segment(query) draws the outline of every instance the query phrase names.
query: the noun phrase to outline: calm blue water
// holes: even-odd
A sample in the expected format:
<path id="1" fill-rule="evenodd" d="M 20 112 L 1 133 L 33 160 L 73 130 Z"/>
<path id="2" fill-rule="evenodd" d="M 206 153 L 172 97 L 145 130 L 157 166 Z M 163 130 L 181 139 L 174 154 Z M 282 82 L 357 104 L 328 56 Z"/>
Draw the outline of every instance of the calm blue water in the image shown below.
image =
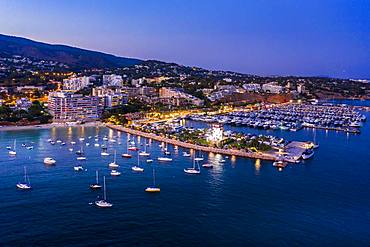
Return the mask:
<path id="1" fill-rule="evenodd" d="M 214 170 L 203 170 L 200 176 L 184 175 L 183 168 L 191 166 L 190 158 L 181 157 L 183 149 L 179 148 L 178 155 L 169 145 L 174 161 L 167 164 L 154 161 L 152 165 L 156 167 L 157 181 L 161 188 L 161 194 L 145 194 L 144 189 L 151 184 L 152 166 L 143 162 L 144 173 L 140 174 L 131 172 L 131 166 L 136 164 L 136 156 L 129 160 L 117 157 L 122 175 L 114 178 L 109 175 L 108 164 L 114 157 L 101 157 L 99 148 L 93 146 L 85 147 L 87 161 L 83 163 L 87 171 L 75 172 L 72 167 L 77 163 L 75 154 L 68 151 L 69 146 L 49 145 L 47 138 L 60 139 L 68 143 L 81 137 L 109 135 L 116 136 L 123 144 L 108 143 L 110 153 L 116 148 L 119 154 L 125 152 L 126 135 L 105 128 L 85 127 L 0 132 L 0 246 L 200 246 L 236 246 L 257 245 L 284 246 L 297 245 L 312 246 L 335 245 L 368 246 L 370 241 L 370 126 L 367 121 L 360 135 L 349 135 L 339 132 L 316 131 L 316 140 L 321 144 L 313 159 L 297 165 L 293 165 L 280 172 L 273 168 L 270 162 L 230 158 L 223 164 L 219 164 L 220 156 L 211 154 L 208 159 L 215 163 Z M 101 192 L 91 191 L 88 185 L 94 181 L 96 168 L 107 177 L 107 197 L 115 205 L 109 209 L 100 209 L 90 205 Z M 270 131 L 235 128 L 232 130 L 260 133 L 269 133 L 293 140 L 313 140 L 313 130 L 302 130 L 298 132 Z M 22 179 L 24 164 L 29 170 L 33 191 L 18 191 L 14 185 Z M 16 158 L 10 158 L 5 147 L 12 144 L 15 138 L 19 144 Z M 155 160 L 160 154 L 159 142 L 152 142 L 148 148 Z M 41 161 L 48 156 L 53 156 L 57 161 L 56 167 L 46 167 Z M 19 145 L 23 142 L 34 142 L 35 150 L 28 150 Z M 191 126 L 201 126 L 204 124 L 192 122 Z M 94 137 L 89 142 L 94 143 Z M 78 150 L 79 143 L 74 148 Z"/>

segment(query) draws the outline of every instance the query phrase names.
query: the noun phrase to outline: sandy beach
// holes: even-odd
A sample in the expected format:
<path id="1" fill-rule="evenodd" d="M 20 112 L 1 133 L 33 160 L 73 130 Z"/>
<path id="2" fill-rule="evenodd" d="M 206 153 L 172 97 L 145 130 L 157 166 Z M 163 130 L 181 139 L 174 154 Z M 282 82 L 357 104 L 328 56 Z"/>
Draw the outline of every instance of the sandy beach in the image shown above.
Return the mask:
<path id="1" fill-rule="evenodd" d="M 36 125 L 18 126 L 2 126 L 0 127 L 0 131 L 16 131 L 25 130 L 44 129 L 58 128 L 73 127 L 82 127 L 80 126 L 89 127 L 97 127 L 104 126 L 104 124 L 102 122 L 98 121 L 96 122 L 90 122 L 82 124 L 70 124 L 60 123 L 40 124 Z"/>

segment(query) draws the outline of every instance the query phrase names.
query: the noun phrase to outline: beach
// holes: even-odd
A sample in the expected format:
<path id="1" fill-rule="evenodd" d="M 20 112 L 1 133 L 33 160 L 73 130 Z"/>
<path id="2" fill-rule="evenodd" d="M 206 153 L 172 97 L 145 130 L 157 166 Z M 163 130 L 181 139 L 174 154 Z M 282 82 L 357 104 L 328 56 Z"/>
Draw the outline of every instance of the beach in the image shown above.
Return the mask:
<path id="1" fill-rule="evenodd" d="M 101 121 L 98 121 L 94 122 L 89 122 L 82 124 L 73 124 L 59 123 L 39 124 L 35 125 L 15 126 L 2 126 L 0 127 L 0 131 L 16 131 L 25 130 L 44 129 L 58 128 L 73 127 L 83 127 L 81 126 L 87 127 L 91 127 L 95 126 L 98 127 L 103 126 L 103 123 L 99 122 Z"/>

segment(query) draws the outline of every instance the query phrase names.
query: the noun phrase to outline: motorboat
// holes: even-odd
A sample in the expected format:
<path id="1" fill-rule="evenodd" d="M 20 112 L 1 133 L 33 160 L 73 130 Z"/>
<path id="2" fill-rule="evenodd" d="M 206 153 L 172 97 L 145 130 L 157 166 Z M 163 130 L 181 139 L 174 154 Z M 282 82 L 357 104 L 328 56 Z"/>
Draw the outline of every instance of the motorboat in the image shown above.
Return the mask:
<path id="1" fill-rule="evenodd" d="M 183 153 L 183 157 L 190 157 L 192 155 L 190 153 L 184 152 Z"/>
<path id="2" fill-rule="evenodd" d="M 52 158 L 48 157 L 46 157 L 46 159 L 45 157 L 43 161 L 45 165 L 46 164 L 49 165 L 54 165 L 56 162 L 56 160 Z"/>
<path id="3" fill-rule="evenodd" d="M 158 157 L 158 159 L 157 157 L 158 161 L 167 161 L 165 162 L 169 161 L 167 162 L 172 161 L 172 158 L 164 157 Z"/>
<path id="4" fill-rule="evenodd" d="M 83 167 L 81 166 L 74 166 L 74 170 L 77 171 L 83 171 Z"/>
<path id="5" fill-rule="evenodd" d="M 142 172 L 145 170 L 142 168 L 137 166 L 133 166 L 132 169 L 133 171 L 138 172 Z"/>
<path id="6" fill-rule="evenodd" d="M 95 143 L 94 146 L 96 147 L 100 147 L 100 144 L 99 143 Z"/>
<path id="7" fill-rule="evenodd" d="M 141 152 L 139 152 L 139 156 L 148 156 L 151 154 L 144 151 Z"/>
<path id="8" fill-rule="evenodd" d="M 147 159 L 146 162 L 148 163 L 152 163 L 153 161 L 153 159 Z"/>
<path id="9" fill-rule="evenodd" d="M 306 160 L 310 158 L 314 155 L 314 151 L 311 149 L 307 149 L 307 150 L 303 152 L 302 157 L 302 159 Z"/>
<path id="10" fill-rule="evenodd" d="M 86 157 L 84 156 L 80 156 L 76 158 L 78 161 L 85 161 L 86 159 Z"/>
<path id="11" fill-rule="evenodd" d="M 125 153 L 121 155 L 123 158 L 130 158 L 133 156 L 131 154 Z"/>
<path id="12" fill-rule="evenodd" d="M 282 160 L 278 160 L 278 161 L 273 162 L 273 166 L 279 168 L 285 168 L 287 166 L 287 162 L 286 162 Z"/>
<path id="13" fill-rule="evenodd" d="M 213 165 L 209 163 L 206 163 L 201 165 L 203 166 L 201 167 L 206 168 L 213 168 Z"/>

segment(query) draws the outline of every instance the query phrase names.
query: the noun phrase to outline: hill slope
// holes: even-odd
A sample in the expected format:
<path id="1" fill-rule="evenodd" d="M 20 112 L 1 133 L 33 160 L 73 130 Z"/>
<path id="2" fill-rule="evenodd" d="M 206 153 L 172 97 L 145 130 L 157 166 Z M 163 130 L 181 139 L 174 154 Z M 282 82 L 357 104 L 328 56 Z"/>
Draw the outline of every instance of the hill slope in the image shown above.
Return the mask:
<path id="1" fill-rule="evenodd" d="M 24 38 L 0 34 L 0 55 L 8 56 L 17 55 L 43 60 L 50 60 L 63 63 L 74 69 L 101 68 L 106 68 L 123 67 L 142 63 L 142 60 L 130 58 L 119 57 L 109 54 L 62 45 L 55 45 L 39 42 Z"/>

